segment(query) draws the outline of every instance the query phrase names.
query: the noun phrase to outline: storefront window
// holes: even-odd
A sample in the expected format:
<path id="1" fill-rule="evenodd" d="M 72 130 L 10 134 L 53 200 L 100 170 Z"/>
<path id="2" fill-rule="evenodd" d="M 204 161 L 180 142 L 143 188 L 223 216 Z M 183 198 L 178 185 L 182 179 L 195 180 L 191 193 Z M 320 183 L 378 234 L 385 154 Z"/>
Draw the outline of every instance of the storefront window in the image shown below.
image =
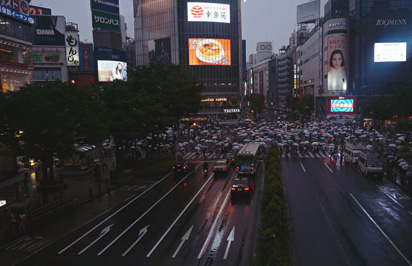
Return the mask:
<path id="1" fill-rule="evenodd" d="M 34 80 L 37 81 L 47 81 L 62 80 L 62 76 L 61 69 L 59 68 L 37 68 L 35 69 L 34 70 Z"/>

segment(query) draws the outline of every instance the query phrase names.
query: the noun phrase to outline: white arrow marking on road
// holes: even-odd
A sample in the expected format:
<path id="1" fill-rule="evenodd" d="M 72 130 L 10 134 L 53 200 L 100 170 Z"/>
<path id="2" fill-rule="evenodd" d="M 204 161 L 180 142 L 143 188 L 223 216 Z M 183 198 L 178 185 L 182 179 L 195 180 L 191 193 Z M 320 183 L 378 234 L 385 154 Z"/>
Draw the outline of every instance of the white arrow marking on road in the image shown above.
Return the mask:
<path id="1" fill-rule="evenodd" d="M 231 244 L 234 240 L 234 237 L 235 225 L 232 230 L 227 239 L 228 243 L 225 253 L 224 258 L 222 259 L 227 259 L 228 254 Z"/>
<path id="2" fill-rule="evenodd" d="M 180 250 L 184 243 L 184 242 L 188 240 L 192 230 L 193 226 L 193 224 L 191 227 L 182 238 L 181 240 L 182 240 L 180 244 L 173 255 L 172 258 L 175 258 L 177 254 Z"/>
<path id="3" fill-rule="evenodd" d="M 138 239 L 122 254 L 122 256 L 125 256 L 143 237 L 147 232 L 148 231 L 147 228 L 151 225 L 147 225 L 147 226 L 143 228 L 140 230 Z"/>
<path id="4" fill-rule="evenodd" d="M 90 247 L 93 245 L 106 234 L 110 231 L 110 227 L 114 225 L 113 223 L 112 225 L 105 227 L 101 232 L 98 238 L 95 240 L 81 251 L 77 254 L 79 255 L 83 253 L 85 251 Z"/>

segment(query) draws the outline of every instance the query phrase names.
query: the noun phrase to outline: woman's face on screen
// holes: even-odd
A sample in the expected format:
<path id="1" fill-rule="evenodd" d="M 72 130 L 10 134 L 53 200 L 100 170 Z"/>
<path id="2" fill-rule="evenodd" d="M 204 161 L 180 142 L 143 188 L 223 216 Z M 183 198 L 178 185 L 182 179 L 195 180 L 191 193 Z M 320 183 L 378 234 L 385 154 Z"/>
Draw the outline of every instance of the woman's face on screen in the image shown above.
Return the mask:
<path id="1" fill-rule="evenodd" d="M 342 58 L 341 54 L 338 53 L 334 55 L 332 59 L 332 63 L 334 67 L 334 68 L 339 69 L 341 67 L 342 63 Z"/>

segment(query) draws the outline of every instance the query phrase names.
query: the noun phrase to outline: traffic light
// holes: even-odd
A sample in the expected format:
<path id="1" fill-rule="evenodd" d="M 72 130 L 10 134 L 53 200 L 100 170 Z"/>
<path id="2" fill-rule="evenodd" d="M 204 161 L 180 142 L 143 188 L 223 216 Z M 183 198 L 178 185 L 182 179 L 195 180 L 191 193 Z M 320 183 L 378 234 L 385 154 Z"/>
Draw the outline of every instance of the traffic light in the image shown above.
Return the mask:
<path id="1" fill-rule="evenodd" d="M 196 126 L 198 124 L 195 122 L 193 122 L 193 126 Z"/>
<path id="2" fill-rule="evenodd" d="M 74 79 L 72 79 L 71 82 L 73 84 L 75 84 L 76 83 Z"/>

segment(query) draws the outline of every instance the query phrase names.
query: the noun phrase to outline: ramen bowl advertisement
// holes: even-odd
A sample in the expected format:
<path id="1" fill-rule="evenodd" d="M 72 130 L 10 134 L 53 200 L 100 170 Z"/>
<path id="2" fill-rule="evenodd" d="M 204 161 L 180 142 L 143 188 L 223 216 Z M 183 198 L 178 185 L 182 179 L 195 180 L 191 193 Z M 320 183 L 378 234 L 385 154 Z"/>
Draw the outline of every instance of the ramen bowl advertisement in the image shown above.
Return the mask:
<path id="1" fill-rule="evenodd" d="M 230 39 L 215 39 L 189 38 L 189 65 L 226 65 L 231 66 Z"/>

